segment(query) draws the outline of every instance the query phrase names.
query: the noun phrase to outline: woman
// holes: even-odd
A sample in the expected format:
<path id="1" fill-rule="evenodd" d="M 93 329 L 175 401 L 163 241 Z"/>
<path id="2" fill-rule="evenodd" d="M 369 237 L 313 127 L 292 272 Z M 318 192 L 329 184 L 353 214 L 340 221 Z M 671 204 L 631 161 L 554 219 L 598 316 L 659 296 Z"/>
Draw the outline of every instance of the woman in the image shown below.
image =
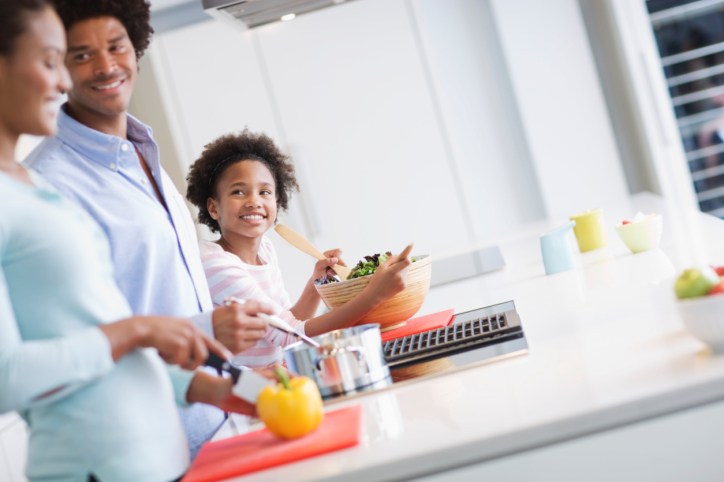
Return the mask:
<path id="1" fill-rule="evenodd" d="M 106 238 L 98 226 L 83 212 L 64 199 L 38 177 L 15 162 L 14 153 L 20 134 L 51 135 L 55 132 L 56 102 L 71 82 L 64 66 L 65 36 L 61 22 L 46 0 L 0 0 L 0 412 L 19 411 L 30 427 L 27 473 L 29 480 L 169 481 L 180 477 L 189 465 L 186 443 L 174 403 L 207 402 L 228 410 L 251 413 L 254 408 L 231 395 L 231 381 L 203 373 L 169 369 L 162 361 L 194 370 L 211 351 L 228 358 L 225 348 L 200 333 L 189 320 L 160 317 L 131 317 L 130 309 L 114 283 Z"/>

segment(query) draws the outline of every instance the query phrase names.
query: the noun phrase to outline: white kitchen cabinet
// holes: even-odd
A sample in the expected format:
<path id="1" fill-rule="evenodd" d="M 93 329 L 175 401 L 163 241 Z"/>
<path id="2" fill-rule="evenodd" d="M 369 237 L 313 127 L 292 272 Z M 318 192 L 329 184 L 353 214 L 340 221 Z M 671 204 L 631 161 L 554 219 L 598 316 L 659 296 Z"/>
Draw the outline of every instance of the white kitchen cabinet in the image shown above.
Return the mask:
<path id="1" fill-rule="evenodd" d="M 358 257 L 375 250 L 400 249 L 410 241 L 417 241 L 419 251 L 440 252 L 472 240 L 439 127 L 415 36 L 403 1 L 381 2 L 373 0 L 346 5 L 302 17 L 288 24 L 274 24 L 243 34 L 215 21 L 159 36 L 158 52 L 166 69 L 190 147 L 196 155 L 203 144 L 222 132 L 248 125 L 253 130 L 264 130 L 277 139 L 297 162 L 306 216 L 304 225 L 295 225 L 323 248 L 342 245 L 348 255 Z"/>
<path id="2" fill-rule="evenodd" d="M 161 71 L 163 101 L 176 130 L 181 162 L 187 165 L 197 156 L 204 144 L 220 134 L 246 126 L 272 134 L 297 162 L 302 192 L 290 211 L 291 223 L 323 248 L 341 245 L 350 256 L 361 256 L 372 250 L 397 249 L 414 240 L 419 250 L 441 255 L 461 251 L 544 214 L 535 176 L 521 139 L 520 128 L 487 7 L 471 0 L 449 2 L 369 0 L 345 4 L 298 17 L 294 22 L 273 24 L 242 33 L 214 20 L 158 35 L 151 53 L 153 69 Z"/>
<path id="3" fill-rule="evenodd" d="M 421 482 L 467 482 L 473 480 L 517 481 L 528 480 L 555 480 L 559 482 L 596 481 L 679 481 L 688 480 L 711 481 L 722 479 L 721 458 L 721 448 L 724 443 L 724 401 L 665 416 L 549 446 L 416 479 Z"/>
<path id="4" fill-rule="evenodd" d="M 417 242 L 417 251 L 439 253 L 472 241 L 469 223 L 450 164 L 450 156 L 442 136 L 420 49 L 405 1 L 372 0 L 321 11 L 286 25 L 273 25 L 258 32 L 261 50 L 269 72 L 269 81 L 277 103 L 287 140 L 305 169 L 303 187 L 314 209 L 315 238 L 324 246 L 342 243 L 347 252 L 360 256 L 386 250 L 400 250 L 411 241 Z"/>
<path id="5" fill-rule="evenodd" d="M 429 67 L 433 98 L 437 105 L 442 134 L 447 143 L 451 169 L 462 187 L 461 195 L 469 211 L 475 238 L 478 242 L 494 239 L 499 235 L 519 226 L 523 222 L 542 218 L 546 214 L 531 157 L 523 141 L 524 133 L 504 59 L 489 2 L 476 0 L 456 0 L 452 2 L 441 2 L 437 0 L 412 0 L 410 17 L 417 28 L 425 62 Z"/>
<path id="6" fill-rule="evenodd" d="M 563 221 L 571 214 L 625 198 L 628 190 L 603 92 L 590 46 L 579 2 L 575 0 L 551 0 L 543 2 L 535 0 L 489 0 L 490 6 L 516 99 L 518 109 L 548 215 Z"/>
<path id="7" fill-rule="evenodd" d="M 154 40 L 149 56 L 162 93 L 162 108 L 166 110 L 175 131 L 174 137 L 184 172 L 201 152 L 205 145 L 222 134 L 241 130 L 246 126 L 255 131 L 263 131 L 276 139 L 280 138 L 259 59 L 255 50 L 253 34 L 240 32 L 211 19 L 205 22 L 157 36 Z"/>
<path id="8" fill-rule="evenodd" d="M 301 188 L 284 220 L 310 238 L 320 248 L 342 247 L 348 262 L 378 250 L 398 250 L 413 240 L 417 253 L 428 252 L 440 258 L 492 243 L 525 223 L 549 216 L 563 219 L 572 212 L 596 206 L 625 195 L 627 189 L 580 12 L 575 0 L 556 0 L 549 7 L 525 0 L 510 2 L 466 0 L 369 0 L 350 2 L 244 32 L 214 19 L 157 35 L 149 54 L 151 67 L 159 81 L 159 110 L 165 111 L 184 172 L 206 143 L 223 133 L 247 127 L 270 134 L 295 160 Z M 307 257 L 280 252 L 288 284 L 301 286 L 311 266 Z"/>

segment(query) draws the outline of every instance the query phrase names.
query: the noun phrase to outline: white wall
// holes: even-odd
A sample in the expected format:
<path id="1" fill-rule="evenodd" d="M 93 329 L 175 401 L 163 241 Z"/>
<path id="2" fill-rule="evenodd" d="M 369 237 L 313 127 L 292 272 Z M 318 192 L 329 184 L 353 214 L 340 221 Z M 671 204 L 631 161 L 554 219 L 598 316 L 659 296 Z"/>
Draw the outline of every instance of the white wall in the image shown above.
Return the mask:
<path id="1" fill-rule="evenodd" d="M 21 135 L 18 142 L 15 155 L 17 160 L 20 162 L 25 159 L 30 152 L 43 140 L 43 137 L 32 136 L 28 135 Z"/>
<path id="2" fill-rule="evenodd" d="M 294 200 L 286 221 L 312 239 L 320 248 L 341 247 L 352 260 L 371 252 L 397 249 L 414 240 L 418 251 L 441 257 L 492 241 L 527 222 L 549 216 L 564 221 L 566 214 L 605 203 L 626 194 L 626 186 L 576 0 L 537 2 L 530 0 L 359 0 L 298 17 L 294 22 L 272 24 L 244 33 L 214 20 L 158 35 L 148 56 L 159 84 L 163 111 L 167 114 L 182 171 L 194 160 L 206 143 L 221 134 L 245 127 L 266 132 L 294 157 L 303 190 Z M 312 262 L 299 253 L 281 252 L 289 286 L 300 286 Z"/>

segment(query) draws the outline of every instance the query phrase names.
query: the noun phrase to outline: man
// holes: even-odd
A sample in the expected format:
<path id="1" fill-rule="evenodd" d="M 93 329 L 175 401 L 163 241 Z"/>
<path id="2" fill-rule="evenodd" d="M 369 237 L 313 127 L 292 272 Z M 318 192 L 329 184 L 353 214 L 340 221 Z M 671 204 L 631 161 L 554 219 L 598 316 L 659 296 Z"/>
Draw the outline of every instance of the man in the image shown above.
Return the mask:
<path id="1" fill-rule="evenodd" d="M 192 317 L 203 330 L 216 338 L 235 354 L 251 346 L 263 335 L 267 325 L 251 314 L 256 310 L 269 312 L 255 304 L 226 306 L 213 311 L 208 288 L 200 259 L 194 225 L 183 199 L 160 164 L 158 148 L 150 128 L 128 114 L 127 110 L 138 73 L 138 60 L 148 45 L 153 31 L 149 23 L 151 7 L 143 0 L 118 2 L 114 0 L 62 0 L 55 3 L 65 26 L 68 46 L 66 61 L 73 85 L 59 115 L 57 136 L 46 140 L 28 157 L 27 166 L 38 171 L 62 193 L 85 208 L 102 227 L 110 241 L 116 280 L 136 315 L 157 314 Z M 180 409 L 192 456 L 223 422 L 223 411 L 206 406 L 193 406 Z"/>

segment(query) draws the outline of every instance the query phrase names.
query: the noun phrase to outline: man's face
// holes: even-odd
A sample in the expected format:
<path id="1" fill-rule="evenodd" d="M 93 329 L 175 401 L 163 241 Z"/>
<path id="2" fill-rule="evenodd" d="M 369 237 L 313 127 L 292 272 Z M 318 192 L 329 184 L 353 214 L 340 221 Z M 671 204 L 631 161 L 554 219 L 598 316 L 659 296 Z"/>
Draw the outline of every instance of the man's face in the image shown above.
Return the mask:
<path id="1" fill-rule="evenodd" d="M 114 17 L 96 17 L 77 22 L 67 31 L 67 48 L 66 64 L 74 86 L 68 94 L 70 111 L 81 122 L 91 127 L 99 123 L 111 121 L 125 114 L 132 94 L 138 69 L 134 48 L 122 23 Z"/>

